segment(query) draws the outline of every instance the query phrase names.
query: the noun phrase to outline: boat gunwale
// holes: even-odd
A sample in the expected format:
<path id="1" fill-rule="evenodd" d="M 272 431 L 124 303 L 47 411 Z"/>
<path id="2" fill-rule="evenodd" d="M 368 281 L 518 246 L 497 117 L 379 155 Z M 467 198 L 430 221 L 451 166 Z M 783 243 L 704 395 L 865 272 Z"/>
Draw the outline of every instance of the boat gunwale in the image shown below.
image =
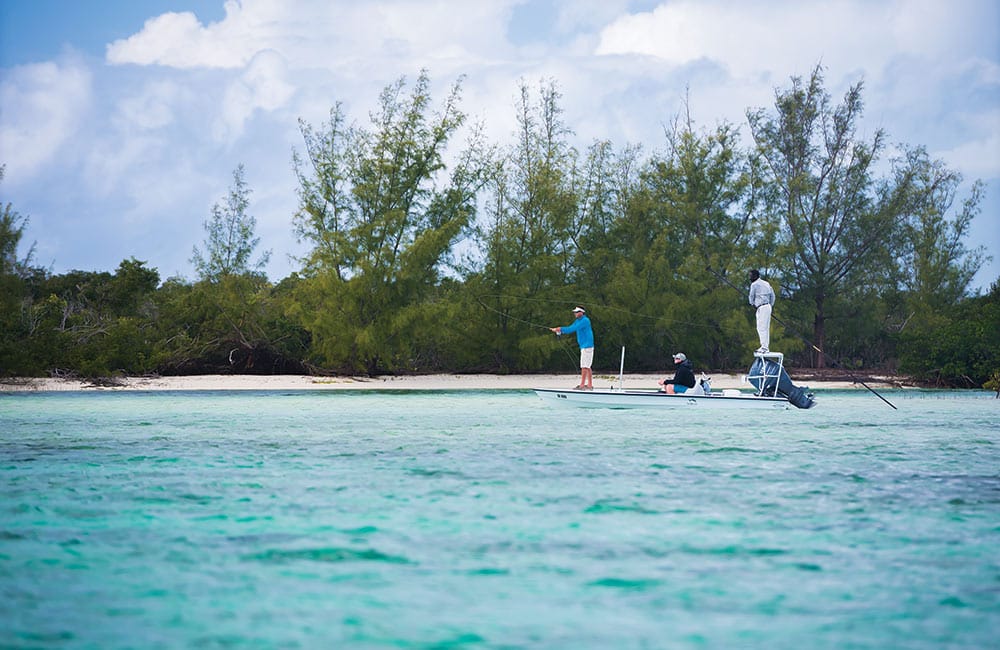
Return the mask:
<path id="1" fill-rule="evenodd" d="M 631 398 L 662 399 L 744 402 L 780 404 L 789 405 L 789 400 L 784 397 L 762 396 L 746 394 L 734 395 L 727 395 L 720 393 L 690 395 L 685 393 L 677 394 L 672 394 L 657 390 L 647 389 L 598 389 L 585 391 L 577 389 L 531 388 L 540 398 L 542 393 L 572 395 L 574 402 L 583 402 L 592 401 L 593 397 L 625 396 Z"/>

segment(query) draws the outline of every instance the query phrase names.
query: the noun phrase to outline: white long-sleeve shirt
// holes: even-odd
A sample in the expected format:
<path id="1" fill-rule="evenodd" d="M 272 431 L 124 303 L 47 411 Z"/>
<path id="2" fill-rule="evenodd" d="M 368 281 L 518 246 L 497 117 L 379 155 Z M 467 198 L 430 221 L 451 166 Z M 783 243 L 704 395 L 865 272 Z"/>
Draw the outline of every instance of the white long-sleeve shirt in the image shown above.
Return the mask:
<path id="1" fill-rule="evenodd" d="M 751 283 L 749 291 L 749 303 L 756 308 L 766 304 L 774 305 L 775 300 L 775 295 L 773 289 L 767 282 L 760 278 Z"/>

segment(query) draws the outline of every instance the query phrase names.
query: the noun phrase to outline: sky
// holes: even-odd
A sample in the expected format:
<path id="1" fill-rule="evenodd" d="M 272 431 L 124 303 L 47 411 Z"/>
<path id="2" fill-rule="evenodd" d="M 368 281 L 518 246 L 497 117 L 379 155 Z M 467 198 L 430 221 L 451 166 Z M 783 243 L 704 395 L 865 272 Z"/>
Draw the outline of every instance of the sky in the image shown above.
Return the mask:
<path id="1" fill-rule="evenodd" d="M 566 121 L 580 150 L 596 140 L 610 140 L 617 148 L 640 143 L 646 156 L 665 149 L 664 130 L 687 105 L 698 129 L 732 123 L 750 145 L 747 109 L 773 108 L 774 93 L 823 64 L 827 89 L 838 102 L 850 86 L 863 81 L 865 110 L 858 136 L 869 139 L 882 128 L 891 144 L 885 160 L 902 145 L 919 145 L 965 178 L 952 209 L 957 211 L 977 178 L 987 185 L 968 243 L 994 256 L 976 277 L 973 288 L 985 290 L 1000 276 L 1000 3 L 989 0 L 290 0 L 0 0 L 0 164 L 6 165 L 0 199 L 28 219 L 21 252 L 35 242 L 35 264 L 53 270 L 114 271 L 122 260 L 135 257 L 167 277 L 195 278 L 191 248 L 203 245 L 213 205 L 225 202 L 237 166 L 243 164 L 261 250 L 272 251 L 267 275 L 275 282 L 301 268 L 295 258 L 305 253 L 291 226 L 298 202 L 291 154 L 304 151 L 298 120 L 320 126 L 340 101 L 351 120 L 364 125 L 384 86 L 427 69 L 436 102 L 464 75 L 462 107 L 472 121 L 482 121 L 492 142 L 512 143 L 520 83 L 535 89 L 544 79 L 557 82 Z"/>

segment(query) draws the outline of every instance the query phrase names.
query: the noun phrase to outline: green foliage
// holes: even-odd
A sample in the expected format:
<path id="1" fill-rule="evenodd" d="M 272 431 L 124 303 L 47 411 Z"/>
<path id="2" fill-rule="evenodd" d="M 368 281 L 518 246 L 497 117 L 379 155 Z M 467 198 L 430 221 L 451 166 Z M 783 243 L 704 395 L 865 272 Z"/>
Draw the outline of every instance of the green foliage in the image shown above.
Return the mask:
<path id="1" fill-rule="evenodd" d="M 296 298 L 306 308 L 293 311 L 311 333 L 319 359 L 334 367 L 369 372 L 404 369 L 412 366 L 411 344 L 397 326 L 420 321 L 424 313 L 421 303 L 433 294 L 456 241 L 468 229 L 474 214 L 474 201 L 486 167 L 475 139 L 458 157 L 449 177 L 446 173 L 445 156 L 447 144 L 466 118 L 459 108 L 460 82 L 454 85 L 440 112 L 431 115 L 430 79 L 422 72 L 407 98 L 403 78 L 384 90 L 370 130 L 346 126 L 340 104 L 333 108 L 330 122 L 319 132 L 302 123 L 306 159 L 296 156 L 295 165 L 300 185 L 300 209 L 295 219 L 298 236 L 313 245 Z"/>
<path id="2" fill-rule="evenodd" d="M 23 258 L 18 259 L 18 250 L 29 220 L 26 216 L 19 214 L 10 203 L 0 204 L 0 277 L 12 276 L 23 277 L 33 272 L 30 266 L 35 247 L 33 243 Z M 0 165 L 0 183 L 2 183 L 5 173 L 6 165 Z"/>
<path id="3" fill-rule="evenodd" d="M 24 257 L 19 257 L 19 248 L 29 219 L 18 213 L 10 203 L 0 204 L 0 375 L 8 376 L 38 374 L 37 351 L 24 344 L 30 325 L 23 312 L 31 278 L 44 272 L 30 266 L 34 245 L 31 246 Z M 5 166 L 0 164 L 0 183 L 5 173 Z"/>
<path id="4" fill-rule="evenodd" d="M 984 386 L 1000 371 L 1000 281 L 994 283 L 989 294 L 968 299 L 960 303 L 953 309 L 941 312 L 928 312 L 910 321 L 910 326 L 900 333 L 900 369 L 937 385 L 972 387 Z"/>
<path id="5" fill-rule="evenodd" d="M 744 150 L 735 126 L 698 129 L 687 110 L 667 128 L 664 148 L 644 158 L 637 144 L 618 149 L 603 139 L 577 151 L 555 81 L 543 81 L 536 92 L 521 84 L 512 142 L 489 146 L 459 108 L 460 80 L 436 109 L 425 71 L 410 86 L 402 79 L 384 89 L 367 125 L 349 124 L 339 103 L 319 127 L 299 122 L 305 148 L 293 156 L 300 205 L 292 223 L 297 236 L 310 247 L 300 270 L 273 286 L 260 271 L 268 254 L 251 263 L 257 239 L 242 165 L 235 170 L 228 198 L 213 207 L 202 249 L 193 248 L 198 280 L 166 279 L 137 259 L 124 260 L 114 273 L 74 271 L 55 276 L 31 265 L 32 250 L 19 250 L 27 221 L 8 204 L 0 211 L 0 375 L 72 374 L 350 372 L 576 372 L 578 355 L 573 337 L 554 337 L 546 328 L 571 323 L 570 308 L 583 303 L 596 330 L 596 370 L 617 371 L 623 345 L 629 370 L 671 372 L 671 354 L 683 350 L 700 370 L 745 368 L 757 343 L 752 310 L 746 303 L 746 270 L 759 267 L 778 293 L 770 347 L 785 352 L 788 365 L 817 363 L 812 342 L 848 369 L 896 368 L 940 385 L 993 385 L 1000 373 L 998 289 L 983 297 L 969 295 L 970 282 L 987 258 L 985 249 L 965 243 L 984 194 L 980 182 L 959 202 L 960 176 L 919 147 L 908 147 L 877 177 L 885 136 L 880 130 L 865 141 L 855 133 L 862 108 L 861 83 L 850 88 L 839 106 L 830 102 L 820 67 L 776 93 L 774 108 L 748 112 L 755 148 Z M 462 148 L 452 143 L 464 129 L 470 135 Z"/>
<path id="6" fill-rule="evenodd" d="M 150 371 L 153 365 L 148 353 L 153 343 L 149 319 L 153 312 L 152 297 L 159 281 L 158 272 L 144 267 L 144 262 L 133 259 L 122 261 L 116 273 L 75 271 L 59 276 L 35 275 L 21 283 L 21 296 L 13 313 L 19 318 L 12 328 L 13 340 L 6 345 L 10 368 L 20 374 L 36 375 L 45 372 L 67 372 L 90 376 L 105 376 L 116 373 L 141 374 Z"/>
<path id="7" fill-rule="evenodd" d="M 275 289 L 260 276 L 249 273 L 242 275 L 226 275 L 215 281 L 204 280 L 191 285 L 175 280 L 165 284 L 160 296 L 158 325 L 162 333 L 155 355 L 161 371 L 169 374 L 204 373 L 235 374 L 267 374 L 305 371 L 304 360 L 307 354 L 308 336 L 285 316 L 290 293 L 287 283 Z"/>
<path id="8" fill-rule="evenodd" d="M 545 327 L 561 324 L 574 302 L 586 302 L 591 296 L 586 287 L 571 284 L 589 271 L 579 252 L 580 237 L 586 237 L 588 222 L 603 219 L 607 196 L 600 186 L 604 181 L 604 150 L 598 145 L 592 153 L 589 176 L 581 175 L 577 166 L 579 153 L 567 143 L 570 132 L 563 121 L 559 92 L 554 82 L 542 83 L 535 101 L 528 87 L 522 82 L 517 112 L 516 142 L 504 152 L 503 161 L 490 178 L 485 218 L 476 234 L 483 255 L 467 282 L 486 312 L 478 323 L 481 344 L 489 349 L 490 364 L 501 373 L 515 368 L 535 370 L 545 367 L 559 348 L 553 336 L 541 334 Z"/>
<path id="9" fill-rule="evenodd" d="M 746 114 L 763 164 L 762 199 L 767 207 L 768 218 L 782 224 L 775 232 L 780 273 L 792 295 L 813 303 L 812 341 L 821 349 L 826 349 L 827 321 L 831 316 L 829 300 L 873 271 L 873 266 L 890 257 L 886 252 L 899 228 L 907 206 L 913 176 L 898 172 L 894 178 L 876 181 L 871 174 L 884 146 L 885 134 L 879 129 L 868 143 L 858 138 L 856 131 L 863 107 L 861 82 L 850 88 L 839 106 L 832 106 L 824 82 L 821 65 L 816 67 L 806 82 L 795 76 L 789 89 L 777 91 L 773 114 L 759 108 Z M 824 366 L 822 354 L 815 357 L 816 366 Z"/>
<path id="10" fill-rule="evenodd" d="M 958 212 L 953 214 L 952 209 L 963 176 L 946 167 L 943 162 L 930 160 L 922 147 L 906 151 L 907 169 L 912 177 L 913 197 L 902 234 L 900 257 L 901 268 L 907 270 L 899 278 L 900 285 L 917 302 L 908 304 L 911 309 L 927 308 L 933 310 L 949 309 L 967 295 L 971 281 L 987 258 L 984 246 L 968 249 L 965 244 L 973 220 L 979 212 L 984 190 L 982 182 L 976 181 Z"/>
<path id="11" fill-rule="evenodd" d="M 195 245 L 191 261 L 201 279 L 216 281 L 226 276 L 259 272 L 267 265 L 271 251 L 264 252 L 258 260 L 251 264 L 250 259 L 260 240 L 255 234 L 256 219 L 247 213 L 251 191 L 246 185 L 244 167 L 241 163 L 233 173 L 233 183 L 224 207 L 217 203 L 213 206 L 211 219 L 203 224 L 208 236 L 204 243 L 205 251 L 200 250 Z"/>

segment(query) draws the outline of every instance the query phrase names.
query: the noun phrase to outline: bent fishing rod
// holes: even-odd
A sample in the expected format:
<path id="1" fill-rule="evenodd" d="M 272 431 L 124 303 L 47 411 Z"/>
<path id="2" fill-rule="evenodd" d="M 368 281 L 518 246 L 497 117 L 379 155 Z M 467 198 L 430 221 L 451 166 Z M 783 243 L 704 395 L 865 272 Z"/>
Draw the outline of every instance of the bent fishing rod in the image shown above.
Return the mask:
<path id="1" fill-rule="evenodd" d="M 837 368 L 845 372 L 850 379 L 856 383 L 860 384 L 896 411 L 897 407 L 869 386 L 862 380 L 855 376 L 834 358 L 822 350 L 787 324 L 772 314 L 771 318 L 780 324 L 787 330 L 825 358 Z M 727 279 L 718 273 L 710 267 L 706 267 L 706 271 L 710 272 L 718 279 L 733 289 L 742 293 L 742 290 L 734 285 Z"/>
<path id="2" fill-rule="evenodd" d="M 507 319 L 522 323 L 534 328 L 539 328 L 551 331 L 552 327 L 518 318 L 488 305 L 482 300 L 482 296 L 476 296 L 475 299 L 482 308 L 495 313 Z M 573 359 L 572 355 L 566 346 L 559 346 L 563 351 Z M 526 298 L 521 299 L 530 300 Z"/>

